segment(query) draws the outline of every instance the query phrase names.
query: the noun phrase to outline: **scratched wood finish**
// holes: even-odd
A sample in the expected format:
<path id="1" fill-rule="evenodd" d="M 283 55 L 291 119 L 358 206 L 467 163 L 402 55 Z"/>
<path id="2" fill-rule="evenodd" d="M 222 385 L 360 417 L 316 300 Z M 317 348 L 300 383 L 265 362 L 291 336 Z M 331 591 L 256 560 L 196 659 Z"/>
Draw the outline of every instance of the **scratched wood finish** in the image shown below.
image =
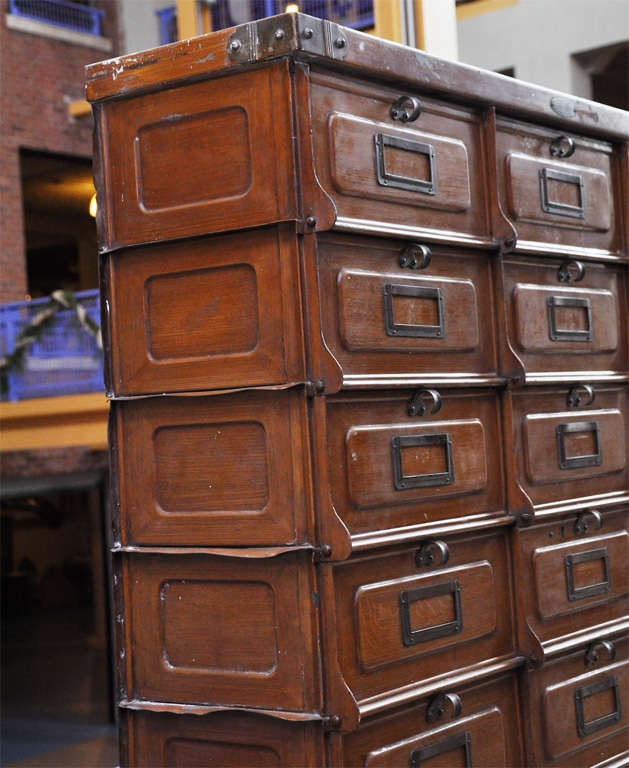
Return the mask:
<path id="1" fill-rule="evenodd" d="M 118 452 L 116 469 L 121 503 L 120 537 L 123 545 L 217 546 L 288 545 L 312 541 L 306 470 L 307 430 L 304 394 L 294 390 L 280 397 L 271 392 L 241 393 L 221 396 L 165 398 L 119 401 L 113 404 L 112 417 L 116 422 Z"/>
<path id="2" fill-rule="evenodd" d="M 578 283 L 561 283 L 558 276 L 565 261 L 527 257 L 507 258 L 504 263 L 504 290 L 506 301 L 506 316 L 508 339 L 523 364 L 526 374 L 563 373 L 565 378 L 628 373 L 627 323 L 623 320 L 627 315 L 627 269 L 611 264 L 586 263 L 584 276 Z"/>
<path id="3" fill-rule="evenodd" d="M 323 730 L 319 723 L 306 724 L 285 722 L 279 719 L 234 712 L 218 712 L 207 716 L 183 715 L 122 710 L 128 732 L 128 749 L 125 764 L 133 768 L 177 767 L 202 768 L 213 766 L 224 768 L 241 768 L 248 765 L 283 768 L 317 768 L 323 761 Z"/>
<path id="4" fill-rule="evenodd" d="M 423 748 L 439 745 L 446 750 L 417 765 L 465 766 L 463 749 L 460 745 L 448 747 L 447 740 L 457 741 L 468 732 L 471 743 L 472 765 L 505 767 L 522 765 L 523 760 L 516 676 L 511 674 L 470 687 L 442 688 L 443 692 L 459 695 L 461 703 L 461 716 L 451 720 L 452 711 L 446 706 L 442 717 L 430 725 L 426 720 L 426 708 L 431 699 L 425 700 L 411 707 L 365 721 L 354 734 L 329 734 L 330 764 L 333 768 L 367 766 L 386 768 L 410 765 L 412 753 Z"/>
<path id="5" fill-rule="evenodd" d="M 431 564 L 418 564 L 417 557 L 430 551 L 432 539 L 419 539 L 414 546 L 382 554 L 372 553 L 354 557 L 344 563 L 323 565 L 321 569 L 322 600 L 330 606 L 336 644 L 336 658 L 329 659 L 327 667 L 332 707 L 342 706 L 336 701 L 346 684 L 357 701 L 374 698 L 405 686 L 411 681 L 421 683 L 427 679 L 454 673 L 458 669 L 472 667 L 488 658 L 506 658 L 513 654 L 515 646 L 510 593 L 508 584 L 509 562 L 507 536 L 493 533 L 442 540 L 447 556 L 445 564 L 438 555 Z"/>
<path id="6" fill-rule="evenodd" d="M 513 223 L 517 234 L 518 246 L 524 250 L 549 251 L 557 254 L 590 249 L 600 255 L 617 254 L 622 247 L 619 219 L 615 209 L 616 190 L 618 182 L 611 144 L 569 135 L 574 144 L 574 152 L 566 158 L 551 155 L 551 144 L 563 134 L 536 126 L 501 120 L 498 124 L 497 141 L 497 181 L 502 208 Z"/>
<path id="7" fill-rule="evenodd" d="M 114 354 L 108 383 L 114 395 L 124 395 L 231 388 L 243 385 L 268 385 L 303 380 L 305 374 L 301 342 L 300 294 L 296 244 L 292 235 L 284 228 L 261 229 L 254 237 L 247 233 L 135 249 L 104 258 L 103 269 L 108 272 L 112 296 L 108 313 Z"/>
<path id="8" fill-rule="evenodd" d="M 529 763 L 542 766 L 589 766 L 602 763 L 627 749 L 629 738 L 629 643 L 626 637 L 611 639 L 615 659 L 610 659 L 607 650 L 600 648 L 597 661 L 588 667 L 585 660 L 587 648 L 583 647 L 536 670 L 526 673 L 526 703 L 531 724 L 529 751 Z"/>
<path id="9" fill-rule="evenodd" d="M 520 620 L 520 647 L 539 654 L 539 643 L 548 644 L 577 632 L 603 630 L 605 624 L 623 618 L 629 611 L 629 508 L 601 513 L 600 529 L 596 517 L 588 512 L 575 514 L 529 528 L 523 528 L 515 532 L 512 539 L 521 588 L 515 592 Z"/>
<path id="10" fill-rule="evenodd" d="M 136 554 L 122 555 L 129 605 L 126 628 L 129 660 L 128 699 L 260 708 L 304 712 L 321 711 L 320 694 L 316 682 L 320 673 L 318 657 L 315 653 L 315 615 L 309 596 L 315 587 L 310 553 L 285 553 L 277 557 L 245 560 L 211 555 Z"/>
<path id="11" fill-rule="evenodd" d="M 430 247 L 431 263 L 422 270 L 399 266 L 409 242 L 334 236 L 326 235 L 318 239 L 318 272 L 324 338 L 342 377 L 418 376 L 429 371 L 431 376 L 459 374 L 472 378 L 497 376 L 496 343 L 493 333 L 493 307 L 491 301 L 491 263 L 486 254 L 436 246 Z"/>

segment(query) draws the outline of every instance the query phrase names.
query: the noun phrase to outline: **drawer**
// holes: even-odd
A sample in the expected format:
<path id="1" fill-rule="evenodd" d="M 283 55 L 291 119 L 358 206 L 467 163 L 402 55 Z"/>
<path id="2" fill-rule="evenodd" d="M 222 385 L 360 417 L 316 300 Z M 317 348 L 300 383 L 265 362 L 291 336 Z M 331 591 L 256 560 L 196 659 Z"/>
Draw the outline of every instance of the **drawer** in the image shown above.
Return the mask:
<path id="1" fill-rule="evenodd" d="M 505 259 L 504 264 L 504 289 L 507 306 L 506 315 L 509 341 L 522 362 L 528 380 L 543 380 L 545 375 L 561 375 L 565 378 L 604 377 L 627 373 L 629 367 L 627 357 L 627 275 L 626 268 L 607 264 L 547 260 L 542 261 L 530 257 Z"/>
<path id="2" fill-rule="evenodd" d="M 225 546 L 288 545 L 311 541 L 305 480 L 307 449 L 305 397 L 302 391 L 291 390 L 279 393 L 258 391 L 217 396 L 154 398 L 113 402 L 111 411 L 113 463 L 120 501 L 120 541 L 125 545 Z"/>
<path id="3" fill-rule="evenodd" d="M 336 227 L 354 230 L 406 234 L 418 233 L 436 240 L 465 240 L 469 242 L 489 242 L 489 230 L 485 186 L 485 169 L 479 116 L 468 110 L 458 109 L 422 96 L 418 98 L 420 113 L 417 118 L 405 123 L 392 117 L 392 105 L 402 96 L 412 95 L 385 87 L 319 71 L 311 73 L 311 98 L 315 167 L 318 179 L 337 209 Z"/>
<path id="4" fill-rule="evenodd" d="M 461 670 L 491 659 L 505 658 L 513 654 L 514 643 L 509 584 L 511 579 L 506 533 L 500 529 L 489 535 L 471 535 L 449 539 L 420 539 L 414 546 L 386 553 L 355 556 L 344 562 L 321 565 L 322 600 L 334 626 L 335 660 L 328 656 L 329 706 L 336 712 L 336 699 L 349 689 L 359 708 L 368 699 L 371 707 L 377 699 L 392 700 L 400 689 Z"/>
<path id="5" fill-rule="evenodd" d="M 582 405 L 589 400 L 584 396 L 579 407 L 569 407 L 569 390 L 541 388 L 511 395 L 508 401 L 511 411 L 516 467 L 516 482 L 527 495 L 536 510 L 541 512 L 553 505 L 573 501 L 587 505 L 597 504 L 597 499 L 620 502 L 626 500 L 628 487 L 627 456 L 628 433 L 627 428 L 627 385 L 593 387 L 594 401 L 588 405 Z M 518 509 L 519 497 L 515 492 L 512 509 Z"/>
<path id="6" fill-rule="evenodd" d="M 560 254 L 590 251 L 592 256 L 616 253 L 621 249 L 620 228 L 615 209 L 615 197 L 617 193 L 616 164 L 610 144 L 576 136 L 563 136 L 561 132 L 500 119 L 497 126 L 498 187 L 502 208 L 516 228 L 518 248 L 527 251 L 550 251 Z"/>
<path id="7" fill-rule="evenodd" d="M 415 705 L 363 721 L 355 733 L 329 734 L 330 754 L 330 765 L 334 767 L 367 766 L 371 768 L 399 768 L 403 766 L 434 768 L 441 766 L 472 766 L 476 768 L 523 765 L 519 720 L 518 696 L 515 675 L 509 674 L 471 687 L 455 689 L 443 688 L 451 697 L 449 701 L 434 696 Z M 443 700 L 444 704 L 442 715 L 436 717 L 434 711 Z"/>
<path id="8" fill-rule="evenodd" d="M 422 528 L 463 519 L 477 523 L 504 512 L 504 501 L 497 393 L 484 389 L 474 390 L 427 390 L 337 395 L 326 400 L 327 454 L 331 496 L 329 514 L 340 516 L 355 544 L 365 538 L 403 531 L 407 534 L 421 535 Z M 433 402 L 441 403 L 440 411 L 433 413 Z M 409 415 L 409 407 L 426 410 L 416 410 L 415 415 Z"/>
<path id="9" fill-rule="evenodd" d="M 134 768 L 154 768 L 158 766 L 176 766 L 180 768 L 196 768 L 212 766 L 223 768 L 241 768 L 252 765 L 284 768 L 315 768 L 323 764 L 323 732 L 319 724 L 292 723 L 273 717 L 255 715 L 250 713 L 220 712 L 200 716 L 192 714 L 185 715 L 160 712 L 121 710 L 123 714 L 123 730 L 126 734 L 122 764 Z"/>
<path id="10" fill-rule="evenodd" d="M 515 579 L 520 587 L 516 594 L 525 625 L 541 645 L 543 654 L 568 641 L 568 636 L 578 632 L 603 632 L 607 623 L 616 621 L 629 613 L 629 510 L 625 508 L 596 515 L 588 512 L 527 528 L 520 528 L 513 533 L 517 562 L 521 564 Z M 530 646 L 531 640 L 524 639 L 523 647 Z"/>
<path id="11" fill-rule="evenodd" d="M 534 764 L 553 766 L 589 766 L 606 760 L 626 749 L 629 737 L 629 664 L 628 643 L 626 639 L 612 642 L 614 662 L 610 664 L 608 651 L 600 651 L 597 662 L 588 667 L 586 661 L 587 651 L 584 647 L 540 669 L 527 673 L 529 695 L 527 720 L 530 718 Z"/>
<path id="12" fill-rule="evenodd" d="M 316 686 L 319 664 L 315 632 L 314 576 L 311 552 L 290 552 L 268 558 L 241 558 L 195 554 L 122 554 L 122 582 L 126 595 L 125 655 L 128 659 L 126 687 L 128 700 L 228 706 L 240 706 L 301 712 L 320 712 L 319 693 Z"/>
<path id="13" fill-rule="evenodd" d="M 292 150 L 288 62 L 284 61 L 259 69 L 161 91 L 157 99 L 154 93 L 111 101 L 97 108 L 100 116 L 96 144 L 100 162 L 99 197 L 105 188 L 106 204 L 99 199 L 99 234 L 101 250 L 261 225 L 296 217 L 294 194 L 294 166 Z"/>
<path id="14" fill-rule="evenodd" d="M 318 237 L 319 290 L 324 339 L 345 386 L 367 385 L 394 378 L 419 379 L 429 371 L 431 379 L 460 377 L 471 381 L 496 376 L 496 362 L 490 261 L 486 253 L 411 243 L 337 236 Z"/>
<path id="15" fill-rule="evenodd" d="M 108 284 L 108 298 L 102 316 L 108 315 L 111 340 L 111 368 L 108 372 L 107 388 L 115 395 L 207 390 L 231 387 L 276 384 L 304 379 L 299 281 L 295 237 L 282 227 L 215 237 L 128 250 L 103 257 L 103 268 Z"/>

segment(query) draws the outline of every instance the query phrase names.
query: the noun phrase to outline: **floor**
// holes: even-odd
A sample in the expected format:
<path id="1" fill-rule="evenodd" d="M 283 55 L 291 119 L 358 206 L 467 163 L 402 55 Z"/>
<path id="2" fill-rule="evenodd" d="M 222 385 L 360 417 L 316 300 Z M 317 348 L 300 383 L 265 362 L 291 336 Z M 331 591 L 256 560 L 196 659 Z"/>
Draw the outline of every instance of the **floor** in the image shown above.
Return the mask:
<path id="1" fill-rule="evenodd" d="M 0 760 L 1 766 L 61 766 L 68 768 L 111 768 L 117 764 L 117 744 L 116 727 L 111 721 L 109 673 L 105 648 L 88 635 L 84 621 L 85 612 L 75 609 L 24 616 L 11 617 L 3 621 L 2 654 L 2 737 Z"/>

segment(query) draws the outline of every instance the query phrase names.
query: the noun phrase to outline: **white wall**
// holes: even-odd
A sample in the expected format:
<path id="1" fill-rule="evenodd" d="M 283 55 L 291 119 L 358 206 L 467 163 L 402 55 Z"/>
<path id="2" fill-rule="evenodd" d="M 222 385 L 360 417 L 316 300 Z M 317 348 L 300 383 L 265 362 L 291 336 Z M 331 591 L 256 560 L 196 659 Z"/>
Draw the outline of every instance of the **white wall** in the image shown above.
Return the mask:
<path id="1" fill-rule="evenodd" d="M 629 40 L 629 0 L 519 0 L 516 5 L 470 18 L 458 23 L 459 60 L 485 69 L 498 70 L 514 67 L 518 79 L 586 97 L 590 96 L 589 79 L 571 59 L 571 54 Z"/>
<path id="2" fill-rule="evenodd" d="M 154 11 L 175 5 L 175 0 L 119 0 L 121 16 L 120 21 L 120 27 L 123 31 L 122 43 L 123 47 L 122 54 L 132 53 L 155 47 L 160 44 L 159 19 Z"/>

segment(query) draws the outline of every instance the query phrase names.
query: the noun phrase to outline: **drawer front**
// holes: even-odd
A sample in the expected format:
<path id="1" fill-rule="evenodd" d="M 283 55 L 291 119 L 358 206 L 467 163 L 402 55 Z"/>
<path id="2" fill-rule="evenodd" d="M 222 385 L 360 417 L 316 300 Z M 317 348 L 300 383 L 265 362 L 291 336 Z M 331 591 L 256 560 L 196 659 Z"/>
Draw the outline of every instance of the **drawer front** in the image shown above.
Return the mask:
<path id="1" fill-rule="evenodd" d="M 163 91 L 157 99 L 151 94 L 110 102 L 104 108 L 102 147 L 102 165 L 108 202 L 103 231 L 105 247 L 110 248 L 270 223 L 295 214 L 290 194 L 293 169 L 290 138 L 289 91 L 287 64 L 279 64 L 249 72 Z"/>
<path id="2" fill-rule="evenodd" d="M 549 684 L 542 693 L 542 719 L 545 736 L 544 743 L 547 756 L 553 761 L 557 761 L 598 741 L 609 738 L 622 731 L 626 731 L 629 725 L 629 661 L 626 659 L 598 670 Z M 557 713 L 562 713 L 562 717 L 557 717 Z"/>
<path id="3" fill-rule="evenodd" d="M 112 369 L 108 386 L 117 395 L 203 390 L 259 384 L 273 384 L 303 379 L 303 360 L 299 351 L 301 335 L 297 259 L 293 236 L 283 229 L 262 229 L 253 236 L 249 233 L 136 249 L 109 256 L 103 265 L 109 276 L 111 317 Z"/>
<path id="4" fill-rule="evenodd" d="M 318 662 L 313 645 L 314 611 L 311 594 L 314 586 L 311 556 L 307 553 L 289 553 L 269 559 L 246 559 L 196 555 L 130 555 L 123 565 L 128 602 L 127 630 L 131 677 L 127 682 L 130 698 L 155 701 L 242 706 L 300 711 L 315 711 L 318 707 L 313 683 Z"/>
<path id="5" fill-rule="evenodd" d="M 505 290 L 508 302 L 507 318 L 509 338 L 525 366 L 527 373 L 593 371 L 626 373 L 627 369 L 627 325 L 622 319 L 626 313 L 626 272 L 621 268 L 610 265 L 589 264 L 585 266 L 583 278 L 571 286 L 561 285 L 557 276 L 564 268 L 561 261 L 546 263 L 530 259 L 505 260 Z"/>
<path id="6" fill-rule="evenodd" d="M 501 533 L 493 536 L 481 535 L 448 540 L 420 539 L 415 546 L 384 555 L 354 557 L 343 563 L 328 566 L 334 583 L 334 597 L 339 665 L 345 683 L 359 701 L 426 678 L 440 675 L 493 658 L 506 656 L 513 650 L 513 635 L 508 585 L 510 577 L 506 536 Z"/>
<path id="7" fill-rule="evenodd" d="M 559 132 L 507 121 L 499 121 L 497 135 L 498 167 L 498 179 L 502 208 L 513 222 L 517 232 L 519 247 L 531 250 L 549 249 L 561 253 L 563 248 L 590 249 L 602 252 L 616 252 L 620 247 L 616 214 L 614 207 L 615 183 L 611 145 L 578 137 L 562 137 Z"/>
<path id="8" fill-rule="evenodd" d="M 578 543 L 574 542 L 538 548 L 532 553 L 537 599 L 538 613 L 542 619 L 554 618 L 563 614 L 579 612 L 586 608 L 600 603 L 619 599 L 629 594 L 629 532 L 619 531 L 613 534 L 588 539 Z"/>
<path id="9" fill-rule="evenodd" d="M 403 766 L 442 768 L 456 766 L 476 768 L 523 765 L 519 726 L 518 696 L 515 675 L 509 674 L 468 688 L 451 690 L 445 682 L 443 692 L 456 696 L 460 703 L 460 714 L 453 717 L 452 703 L 446 703 L 442 716 L 433 722 L 427 720 L 428 707 L 435 702 L 435 697 L 382 716 L 363 721 L 355 733 L 330 736 L 331 745 L 339 748 L 332 751 L 331 766 L 368 766 L 372 768 L 399 768 Z"/>
<path id="10" fill-rule="evenodd" d="M 378 221 L 380 231 L 421 231 L 438 239 L 465 239 L 487 240 L 488 227 L 479 119 L 474 114 L 421 97 L 421 109 L 417 120 L 404 124 L 392 118 L 391 107 L 401 94 L 389 89 L 342 77 L 315 72 L 311 78 L 311 91 L 315 166 L 319 180 L 337 208 L 337 225 L 368 231 Z"/>
<path id="11" fill-rule="evenodd" d="M 152 398 L 139 401 L 118 401 L 113 408 L 118 482 L 121 502 L 121 536 L 123 544 L 214 546 L 272 545 L 302 543 L 308 539 L 304 485 L 304 465 L 307 443 L 304 393 L 294 391 L 281 393 L 260 392 L 209 397 Z"/>
<path id="12" fill-rule="evenodd" d="M 335 508 L 353 534 L 402 526 L 417 525 L 460 516 L 499 511 L 503 509 L 500 444 L 497 419 L 497 394 L 488 391 L 462 392 L 444 390 L 440 392 L 442 406 L 438 414 L 415 417 L 407 415 L 413 392 L 388 393 L 377 395 L 340 396 L 328 402 L 327 411 L 328 446 L 332 492 Z"/>
<path id="13" fill-rule="evenodd" d="M 318 243 L 320 297 L 324 338 L 345 378 L 410 374 L 417 376 L 429 369 L 432 375 L 462 373 L 474 376 L 495 374 L 496 369 L 490 282 L 490 263 L 485 254 L 467 253 L 437 246 L 430 248 L 431 261 L 423 270 L 401 265 L 405 259 L 422 259 L 419 250 L 402 242 L 367 240 L 357 238 L 321 237 Z"/>
<path id="14" fill-rule="evenodd" d="M 550 644 L 576 632 L 586 630 L 596 633 L 596 627 L 620 619 L 629 612 L 629 512 L 626 507 L 600 513 L 599 517 L 587 511 L 517 530 L 514 534 L 514 545 L 517 559 L 519 563 L 517 601 L 522 618 L 521 627 L 527 626 L 538 643 Z M 522 639 L 522 649 L 530 647 L 531 637 Z"/>
<path id="15" fill-rule="evenodd" d="M 286 768 L 314 767 L 321 764 L 323 735 L 320 726 L 291 723 L 274 718 L 229 712 L 215 713 L 204 716 L 122 710 L 129 743 L 127 758 L 123 763 L 131 768 L 142 766 L 176 766 L 180 768 L 206 768 L 211 765 L 226 768 L 239 768 L 250 765 Z"/>
<path id="16" fill-rule="evenodd" d="M 592 496 L 593 505 L 597 496 L 614 492 L 626 492 L 628 487 L 627 458 L 627 386 L 594 386 L 594 401 L 590 406 L 568 409 L 568 388 L 563 390 L 540 388 L 526 393 L 512 395 L 512 414 L 518 472 L 518 481 L 535 505 L 546 504 Z"/>

